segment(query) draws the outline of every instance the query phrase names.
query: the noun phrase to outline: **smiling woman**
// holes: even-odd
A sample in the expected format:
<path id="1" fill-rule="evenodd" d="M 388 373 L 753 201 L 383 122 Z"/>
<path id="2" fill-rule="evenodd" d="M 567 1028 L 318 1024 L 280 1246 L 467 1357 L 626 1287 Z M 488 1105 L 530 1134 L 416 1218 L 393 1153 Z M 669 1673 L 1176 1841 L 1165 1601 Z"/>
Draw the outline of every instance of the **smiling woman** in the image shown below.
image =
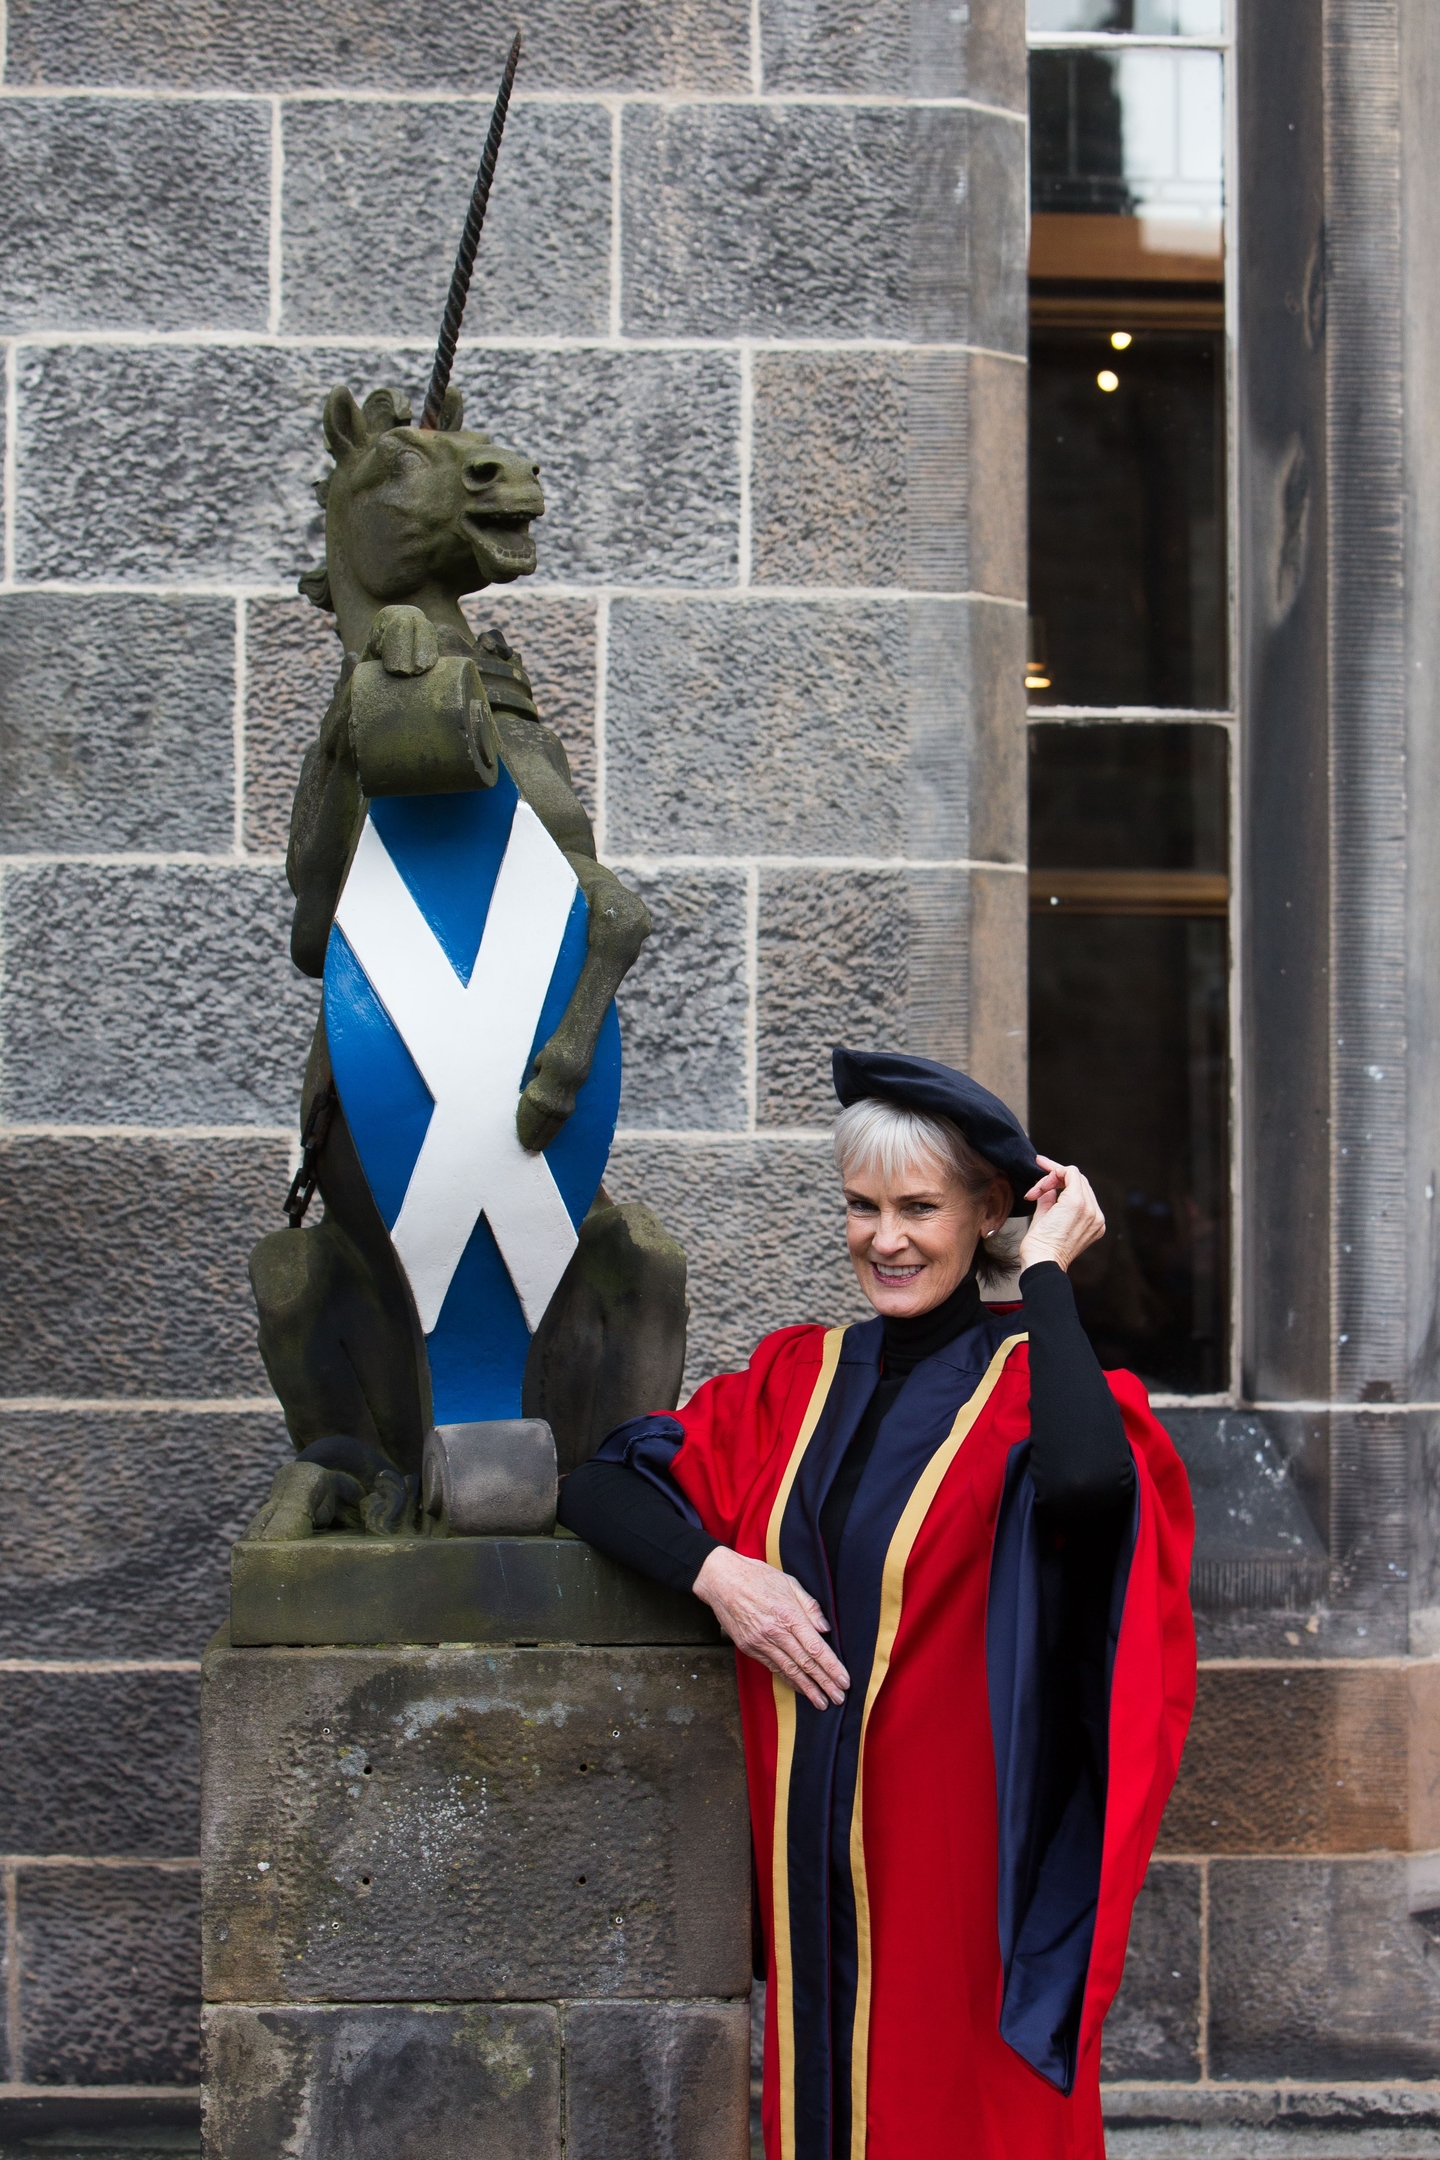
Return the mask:
<path id="1" fill-rule="evenodd" d="M 1183 1470 L 1133 1377 L 1103 1374 L 1078 1323 L 1066 1270 L 1106 1228 L 1081 1170 L 1039 1157 L 1009 1109 L 967 1076 L 921 1058 L 836 1050 L 836 1160 L 844 1186 L 850 1259 L 877 1317 L 851 1329 L 783 1328 L 759 1345 L 746 1372 L 710 1380 L 679 1413 L 629 1420 L 565 1483 L 560 1520 L 606 1552 L 703 1598 L 736 1645 L 768 1976 L 764 2112 L 771 2160 L 912 2160 L 916 2152 L 963 2150 L 981 2160 L 1100 2160 L 1099 2036 L 1122 1966 L 1130 1911 L 1176 1768 L 1194 1689 L 1194 1638 L 1187 1597 L 1191 1516 Z"/>

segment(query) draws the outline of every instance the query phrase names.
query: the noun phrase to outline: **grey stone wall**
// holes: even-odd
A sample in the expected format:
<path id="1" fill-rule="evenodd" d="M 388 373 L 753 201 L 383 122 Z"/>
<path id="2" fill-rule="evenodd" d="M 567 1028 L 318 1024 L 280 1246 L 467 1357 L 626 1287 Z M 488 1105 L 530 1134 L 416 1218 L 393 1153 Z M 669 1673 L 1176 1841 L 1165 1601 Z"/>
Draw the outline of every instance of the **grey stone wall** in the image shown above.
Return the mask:
<path id="1" fill-rule="evenodd" d="M 0 1697 L 8 2018 L 0 2035 L 0 2093 L 190 2088 L 196 2075 L 195 1698 L 201 1645 L 223 1612 L 223 1557 L 286 1446 L 255 1350 L 243 1259 L 280 1216 L 313 989 L 289 970 L 282 861 L 290 788 L 339 655 L 329 625 L 293 592 L 315 550 L 320 400 L 334 381 L 420 390 L 510 17 L 488 4 L 9 0 L 0 106 L 0 332 L 5 364 L 3 579 L 0 583 L 0 1180 Z M 827 1204 L 825 1051 L 834 1039 L 898 1041 L 964 1062 L 1018 1102 L 1023 1095 L 1024 83 L 1020 0 L 537 0 L 458 373 L 471 413 L 540 458 L 550 504 L 534 586 L 476 606 L 520 645 L 581 778 L 606 853 L 647 893 L 658 928 L 623 999 L 629 1063 L 613 1190 L 649 1198 L 686 1242 L 693 1265 L 693 1378 L 743 1356 L 764 1326 L 849 1311 Z"/>

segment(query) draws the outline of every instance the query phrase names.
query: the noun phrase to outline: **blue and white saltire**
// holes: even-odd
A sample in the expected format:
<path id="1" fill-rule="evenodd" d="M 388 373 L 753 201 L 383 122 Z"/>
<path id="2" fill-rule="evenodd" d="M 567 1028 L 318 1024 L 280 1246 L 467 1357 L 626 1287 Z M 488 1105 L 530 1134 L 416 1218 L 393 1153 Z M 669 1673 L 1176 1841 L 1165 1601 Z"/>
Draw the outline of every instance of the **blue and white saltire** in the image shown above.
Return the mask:
<path id="1" fill-rule="evenodd" d="M 603 1174 L 619 1103 L 619 1026 L 612 1006 L 575 1113 L 543 1155 L 522 1149 L 515 1126 L 517 1102 L 537 1053 L 563 1014 L 585 958 L 589 914 L 572 868 L 503 768 L 495 788 L 471 794 L 373 800 L 336 911 L 325 969 L 325 1021 L 336 1083 L 359 1157 L 411 1288 L 429 1353 L 437 1424 L 518 1414 L 526 1350 L 577 1244 L 577 1229 Z"/>

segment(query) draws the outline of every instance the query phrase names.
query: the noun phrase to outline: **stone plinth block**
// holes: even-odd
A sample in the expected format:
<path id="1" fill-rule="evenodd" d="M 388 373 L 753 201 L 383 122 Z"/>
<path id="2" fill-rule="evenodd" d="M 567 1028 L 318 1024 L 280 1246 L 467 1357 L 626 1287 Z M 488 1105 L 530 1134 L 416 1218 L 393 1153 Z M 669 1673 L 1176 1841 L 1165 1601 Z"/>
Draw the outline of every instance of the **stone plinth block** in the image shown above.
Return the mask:
<path id="1" fill-rule="evenodd" d="M 243 1540 L 231 1550 L 231 1646 L 408 1643 L 446 1645 L 635 1644 L 714 1645 L 723 1639 L 708 1609 L 696 1600 L 639 1577 L 563 1531 L 558 1536 L 392 1539 L 338 1534 L 298 1543 Z"/>
<path id="2" fill-rule="evenodd" d="M 653 1640 L 663 1630 L 635 1579 L 615 1568 L 605 1599 L 590 1601 L 602 1627 L 652 1633 L 650 1642 L 239 1649 L 224 1630 L 205 1657 L 203 1858 L 208 2150 L 212 2160 L 448 2159 L 483 2151 L 499 2160 L 624 2151 L 629 2160 L 743 2160 L 748 2148 L 749 1835 L 733 1658 L 726 1646 Z M 579 1580 L 564 1539 L 413 1541 L 422 1560 L 486 1544 L 512 1576 L 524 1545 L 566 1555 L 553 1579 Z"/>
<path id="3" fill-rule="evenodd" d="M 205 1995 L 212 2002 L 505 2002 L 592 1998 L 740 1998 L 749 1988 L 748 1831 L 732 1657 L 727 1650 L 684 1647 L 234 1649 L 219 1637 L 204 1668 Z"/>

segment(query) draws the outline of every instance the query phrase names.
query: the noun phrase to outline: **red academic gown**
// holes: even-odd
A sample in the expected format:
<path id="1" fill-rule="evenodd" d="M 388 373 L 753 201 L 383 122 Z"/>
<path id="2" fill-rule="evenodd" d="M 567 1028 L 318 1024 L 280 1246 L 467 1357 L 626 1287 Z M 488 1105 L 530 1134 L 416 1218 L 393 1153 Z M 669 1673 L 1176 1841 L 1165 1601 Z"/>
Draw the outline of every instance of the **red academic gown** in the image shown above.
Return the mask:
<path id="1" fill-rule="evenodd" d="M 1098 2083 L 1101 2025 L 1122 1975 L 1130 1918 L 1175 1775 L 1195 1695 L 1195 1640 L 1187 1592 L 1194 1521 L 1183 1467 L 1133 1375 L 1109 1374 L 1137 1467 L 1133 1510 L 1087 1583 L 1036 1509 L 1028 1476 L 1029 1353 L 1015 1314 L 993 1314 L 913 1372 L 882 1426 L 846 1523 L 833 1583 L 819 1530 L 819 1507 L 879 1377 L 882 1325 L 785 1328 L 762 1341 L 746 1370 L 703 1385 L 675 1422 L 645 1421 L 674 1437 L 649 1461 L 684 1494 L 710 1535 L 794 1574 L 824 1605 L 852 1683 L 845 1709 L 818 1712 L 751 1658 L 737 1658 L 754 1840 L 768 1960 L 763 2114 L 768 2160 L 1100 2160 L 1104 2150 Z M 1091 1651 L 1076 1663 L 1089 1598 Z"/>

